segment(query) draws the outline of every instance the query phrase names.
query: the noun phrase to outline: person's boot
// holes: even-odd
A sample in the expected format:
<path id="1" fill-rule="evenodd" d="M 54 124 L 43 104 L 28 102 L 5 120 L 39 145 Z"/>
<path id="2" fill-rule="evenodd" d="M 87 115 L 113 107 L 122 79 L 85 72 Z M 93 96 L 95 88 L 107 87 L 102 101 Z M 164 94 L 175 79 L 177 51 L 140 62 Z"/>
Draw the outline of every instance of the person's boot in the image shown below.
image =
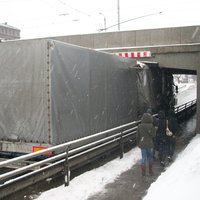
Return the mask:
<path id="1" fill-rule="evenodd" d="M 165 162 L 164 161 L 160 161 L 160 165 L 163 167 L 165 167 Z"/>
<path id="2" fill-rule="evenodd" d="M 154 175 L 153 170 L 153 166 L 152 162 L 149 162 L 149 173 L 152 177 L 153 173 Z"/>
<path id="3" fill-rule="evenodd" d="M 142 164 L 141 167 L 142 176 L 146 176 L 146 169 L 145 165 Z"/>
<path id="4" fill-rule="evenodd" d="M 172 160 L 171 156 L 169 156 L 167 157 L 168 161 L 169 162 L 173 161 Z"/>

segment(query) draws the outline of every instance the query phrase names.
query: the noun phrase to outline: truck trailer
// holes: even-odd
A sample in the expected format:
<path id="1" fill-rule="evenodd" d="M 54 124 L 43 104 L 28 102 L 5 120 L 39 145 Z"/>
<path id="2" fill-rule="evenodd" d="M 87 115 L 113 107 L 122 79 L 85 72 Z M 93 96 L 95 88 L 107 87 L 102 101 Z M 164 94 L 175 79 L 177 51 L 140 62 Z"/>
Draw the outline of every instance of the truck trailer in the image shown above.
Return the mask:
<path id="1" fill-rule="evenodd" d="M 35 39 L 31 40 L 25 40 L 11 41 L 0 43 L 0 152 L 28 153 L 76 139 L 131 122 L 140 118 L 147 107 L 152 107 L 157 109 L 161 106 L 161 102 L 158 97 L 162 92 L 162 74 L 158 66 L 150 67 L 146 64 L 138 63 L 135 59 L 119 57 L 119 56 L 69 44 L 49 39 Z"/>

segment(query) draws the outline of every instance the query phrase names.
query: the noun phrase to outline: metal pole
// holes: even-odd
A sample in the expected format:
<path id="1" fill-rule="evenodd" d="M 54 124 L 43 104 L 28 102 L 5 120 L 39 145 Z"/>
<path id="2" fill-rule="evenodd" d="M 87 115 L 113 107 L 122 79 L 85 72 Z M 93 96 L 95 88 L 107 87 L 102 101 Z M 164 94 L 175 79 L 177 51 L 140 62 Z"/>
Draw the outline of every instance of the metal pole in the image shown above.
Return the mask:
<path id="1" fill-rule="evenodd" d="M 104 27 L 106 33 L 106 19 L 104 15 Z"/>
<path id="2" fill-rule="evenodd" d="M 123 158 L 124 146 L 123 138 L 123 134 L 121 131 L 120 142 L 119 140 L 120 148 L 120 159 Z"/>
<path id="3" fill-rule="evenodd" d="M 120 31 L 120 0 L 118 0 L 117 10 L 118 18 L 118 31 Z"/>
<path id="4" fill-rule="evenodd" d="M 66 156 L 64 164 L 64 183 L 65 187 L 68 186 L 69 186 L 70 176 L 69 161 L 68 157 L 69 153 L 69 146 L 67 146 L 66 149 Z"/>

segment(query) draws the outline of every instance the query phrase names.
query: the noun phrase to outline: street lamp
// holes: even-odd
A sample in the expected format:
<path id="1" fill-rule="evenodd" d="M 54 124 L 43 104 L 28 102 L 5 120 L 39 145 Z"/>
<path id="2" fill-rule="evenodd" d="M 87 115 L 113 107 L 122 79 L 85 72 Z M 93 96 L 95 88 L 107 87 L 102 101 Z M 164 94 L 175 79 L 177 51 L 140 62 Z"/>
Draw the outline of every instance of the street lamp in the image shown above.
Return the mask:
<path id="1" fill-rule="evenodd" d="M 107 29 L 106 26 L 106 18 L 104 14 L 100 12 L 98 13 L 104 17 L 104 29 L 99 29 L 101 30 L 105 30 L 105 33 Z"/>
<path id="2" fill-rule="evenodd" d="M 155 15 L 162 14 L 162 12 L 157 12 L 155 13 L 149 14 L 138 17 L 137 17 L 127 20 L 120 22 L 118 22 L 118 23 L 111 26 L 109 26 L 104 29 L 100 29 L 100 31 L 106 30 L 105 31 L 113 27 L 118 26 L 118 30 L 120 30 L 120 25 L 131 21 L 143 18 Z"/>

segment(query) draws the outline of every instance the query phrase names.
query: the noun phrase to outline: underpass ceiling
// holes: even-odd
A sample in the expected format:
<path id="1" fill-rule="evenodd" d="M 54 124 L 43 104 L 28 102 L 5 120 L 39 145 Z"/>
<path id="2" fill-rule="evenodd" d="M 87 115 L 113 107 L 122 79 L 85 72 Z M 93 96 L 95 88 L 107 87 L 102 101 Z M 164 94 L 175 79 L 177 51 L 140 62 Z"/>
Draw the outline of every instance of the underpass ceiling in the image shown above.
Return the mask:
<path id="1" fill-rule="evenodd" d="M 169 70 L 172 74 L 184 74 L 193 75 L 197 75 L 197 71 L 196 70 L 192 70 L 180 69 L 171 68 L 163 67 Z"/>

